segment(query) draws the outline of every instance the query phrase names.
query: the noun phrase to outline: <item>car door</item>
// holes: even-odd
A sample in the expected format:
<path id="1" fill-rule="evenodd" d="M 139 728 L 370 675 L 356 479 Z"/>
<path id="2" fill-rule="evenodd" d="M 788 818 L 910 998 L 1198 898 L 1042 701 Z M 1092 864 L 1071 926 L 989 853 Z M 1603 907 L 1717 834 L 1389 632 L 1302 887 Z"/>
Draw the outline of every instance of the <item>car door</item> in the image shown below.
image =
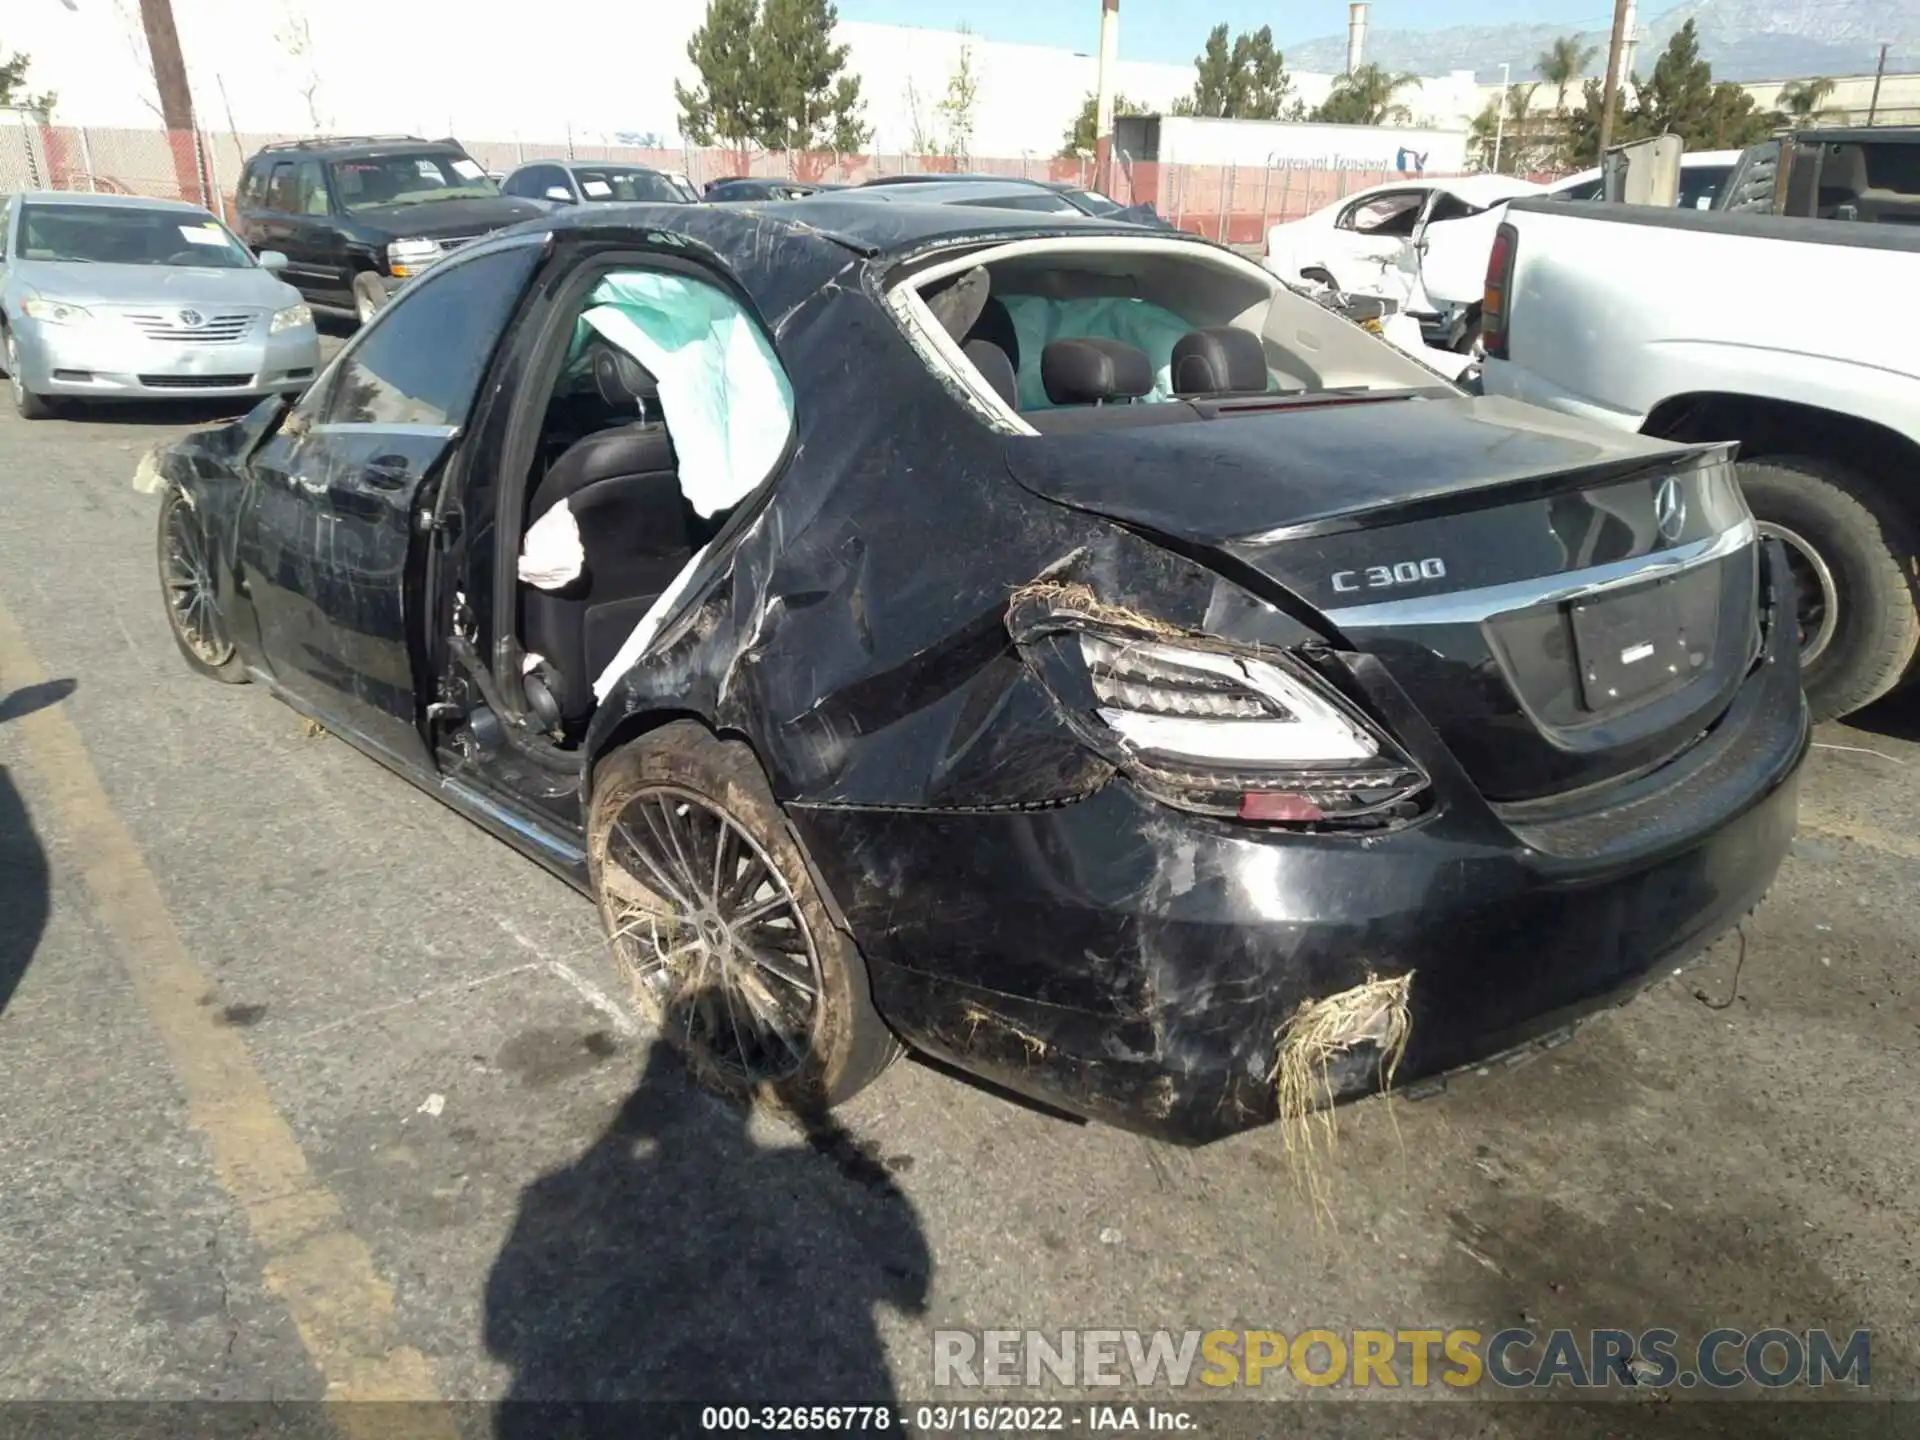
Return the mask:
<path id="1" fill-rule="evenodd" d="M 1447 189 L 1435 190 L 1398 262 L 1409 278 L 1406 309 L 1419 313 L 1432 313 L 1442 305 L 1466 305 L 1479 301 L 1484 291 L 1486 269 L 1496 228 L 1505 215 L 1505 201 L 1483 209 Z"/>
<path id="2" fill-rule="evenodd" d="M 578 203 L 578 194 L 571 175 L 566 169 L 557 165 L 538 166 L 532 173 L 533 181 L 529 197 L 549 208 L 558 208 Z"/>
<path id="3" fill-rule="evenodd" d="M 1432 193 L 1431 187 L 1407 187 L 1359 197 L 1336 216 L 1327 260 L 1367 268 L 1391 264 L 1401 253 L 1418 226 Z"/>
<path id="4" fill-rule="evenodd" d="M 542 252 L 542 236 L 442 263 L 362 329 L 275 435 L 252 458 L 238 532 L 239 568 L 258 621 L 262 654 L 277 684 L 310 713 L 397 763 L 418 767 L 431 763 L 423 736 L 422 647 L 424 524 L 433 491 L 460 436 L 493 351 Z"/>
<path id="5" fill-rule="evenodd" d="M 342 228 L 336 221 L 325 165 L 315 157 L 300 160 L 295 169 L 293 198 L 296 211 L 291 223 L 296 251 L 289 251 L 290 261 L 298 263 L 311 279 L 313 293 L 325 303 L 343 307 L 351 307 L 353 273 Z"/>
<path id="6" fill-rule="evenodd" d="M 249 243 L 255 251 L 277 250 L 287 255 L 289 262 L 282 276 L 308 299 L 326 303 L 313 262 L 303 251 L 301 227 L 298 215 L 298 161 L 294 156 L 274 160 L 267 176 L 261 209 L 250 217 Z"/>

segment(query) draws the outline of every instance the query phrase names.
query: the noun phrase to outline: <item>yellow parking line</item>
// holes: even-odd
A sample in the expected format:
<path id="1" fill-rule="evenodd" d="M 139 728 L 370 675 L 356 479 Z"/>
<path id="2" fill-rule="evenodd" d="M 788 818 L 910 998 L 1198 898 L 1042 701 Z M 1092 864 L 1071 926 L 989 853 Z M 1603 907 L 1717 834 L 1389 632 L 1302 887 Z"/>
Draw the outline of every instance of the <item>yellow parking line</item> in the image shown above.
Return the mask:
<path id="1" fill-rule="evenodd" d="M 54 705 L 11 722 L 99 914 L 111 933 L 139 998 L 166 1048 L 188 1102 L 190 1122 L 205 1138 L 218 1181 L 240 1206 L 266 1259 L 263 1280 L 285 1305 L 333 1401 L 432 1401 L 440 1398 L 430 1363 L 420 1350 L 398 1342 L 393 1286 L 379 1273 L 367 1245 L 348 1227 L 339 1201 L 314 1174 L 237 1031 L 220 1023 L 203 999 L 214 987 L 181 940 L 155 877 L 104 791 L 76 725 Z M 43 683 L 47 678 L 14 619 L 0 604 L 0 670 L 12 688 Z M 331 1417 L 349 1434 L 388 1434 L 381 1410 L 346 1407 Z M 448 1411 L 414 1412 L 408 1434 L 456 1435 Z"/>
<path id="2" fill-rule="evenodd" d="M 1920 860 L 1920 840 L 1884 830 L 1869 824 L 1830 814 L 1802 805 L 1798 819 L 1799 829 L 1847 840 L 1867 848 L 1911 860 Z"/>

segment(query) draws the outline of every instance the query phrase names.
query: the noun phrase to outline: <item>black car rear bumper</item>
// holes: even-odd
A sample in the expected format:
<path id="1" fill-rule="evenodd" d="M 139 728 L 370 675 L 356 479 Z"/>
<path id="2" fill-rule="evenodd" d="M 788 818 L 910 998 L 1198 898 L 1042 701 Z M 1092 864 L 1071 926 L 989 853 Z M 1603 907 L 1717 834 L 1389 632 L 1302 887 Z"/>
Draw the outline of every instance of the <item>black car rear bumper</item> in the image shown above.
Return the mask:
<path id="1" fill-rule="evenodd" d="M 1436 805 L 1419 823 L 1381 835 L 1285 834 L 1171 811 L 1118 779 L 1088 799 L 1051 809 L 982 814 L 793 808 L 793 817 L 868 960 L 876 1005 L 910 1044 L 978 1076 L 1062 1109 L 1184 1143 L 1202 1143 L 1276 1118 L 1273 1069 L 1278 1032 L 1297 1007 L 1379 978 L 1410 974 L 1411 1035 L 1397 1082 L 1449 1071 L 1547 1035 L 1695 953 L 1746 915 L 1767 891 L 1795 833 L 1797 772 L 1809 737 L 1789 627 L 1773 625 L 1768 650 L 1718 725 L 1681 757 L 1579 810 L 1490 807 L 1434 738 L 1402 735 L 1434 780 Z M 1331 1075 L 1338 1099 L 1379 1088 L 1377 1057 L 1361 1049 Z"/>

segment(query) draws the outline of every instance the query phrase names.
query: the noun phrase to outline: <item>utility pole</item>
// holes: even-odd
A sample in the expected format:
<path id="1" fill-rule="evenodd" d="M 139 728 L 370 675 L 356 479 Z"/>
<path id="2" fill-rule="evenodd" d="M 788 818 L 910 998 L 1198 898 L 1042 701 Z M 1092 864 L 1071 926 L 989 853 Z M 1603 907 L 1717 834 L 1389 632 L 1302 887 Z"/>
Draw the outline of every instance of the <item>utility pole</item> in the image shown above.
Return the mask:
<path id="1" fill-rule="evenodd" d="M 1504 124 L 1510 91 L 1510 62 L 1503 62 L 1501 66 L 1502 80 L 1497 106 L 1496 134 L 1492 165 L 1493 172 L 1499 174 L 1504 134 Z"/>
<path id="2" fill-rule="evenodd" d="M 1607 68 L 1603 92 L 1603 106 L 1599 137 L 1600 163 L 1604 163 L 1605 154 L 1612 142 L 1623 46 L 1627 19 L 1632 0 L 1615 0 Z"/>
<path id="3" fill-rule="evenodd" d="M 1096 112 L 1096 171 L 1095 188 L 1103 194 L 1110 193 L 1112 184 L 1112 160 L 1115 70 L 1117 66 L 1119 0 L 1101 0 L 1101 17 L 1099 37 Z"/>
<path id="4" fill-rule="evenodd" d="M 140 11 L 164 125 L 167 131 L 181 198 L 205 202 L 212 197 L 205 196 L 198 163 L 192 100 L 182 51 L 170 0 L 140 0 Z"/>
<path id="5" fill-rule="evenodd" d="M 1890 43 L 1884 42 L 1880 46 L 1879 57 L 1866 125 L 1871 126 L 1875 124 L 1879 96 Z"/>

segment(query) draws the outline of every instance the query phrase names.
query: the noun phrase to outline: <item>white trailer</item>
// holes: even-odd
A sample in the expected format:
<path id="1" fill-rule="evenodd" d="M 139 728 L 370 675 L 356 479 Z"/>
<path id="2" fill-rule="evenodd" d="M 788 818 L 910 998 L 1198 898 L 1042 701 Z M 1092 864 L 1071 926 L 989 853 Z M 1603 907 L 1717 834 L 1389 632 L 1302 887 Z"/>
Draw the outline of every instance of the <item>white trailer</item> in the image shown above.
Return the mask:
<path id="1" fill-rule="evenodd" d="M 1398 127 L 1239 120 L 1163 115 L 1120 117 L 1115 122 L 1115 146 L 1128 161 L 1192 165 L 1307 168 L 1343 171 L 1384 171 L 1411 174 L 1456 174 L 1467 170 L 1468 130 L 1431 127 Z"/>

